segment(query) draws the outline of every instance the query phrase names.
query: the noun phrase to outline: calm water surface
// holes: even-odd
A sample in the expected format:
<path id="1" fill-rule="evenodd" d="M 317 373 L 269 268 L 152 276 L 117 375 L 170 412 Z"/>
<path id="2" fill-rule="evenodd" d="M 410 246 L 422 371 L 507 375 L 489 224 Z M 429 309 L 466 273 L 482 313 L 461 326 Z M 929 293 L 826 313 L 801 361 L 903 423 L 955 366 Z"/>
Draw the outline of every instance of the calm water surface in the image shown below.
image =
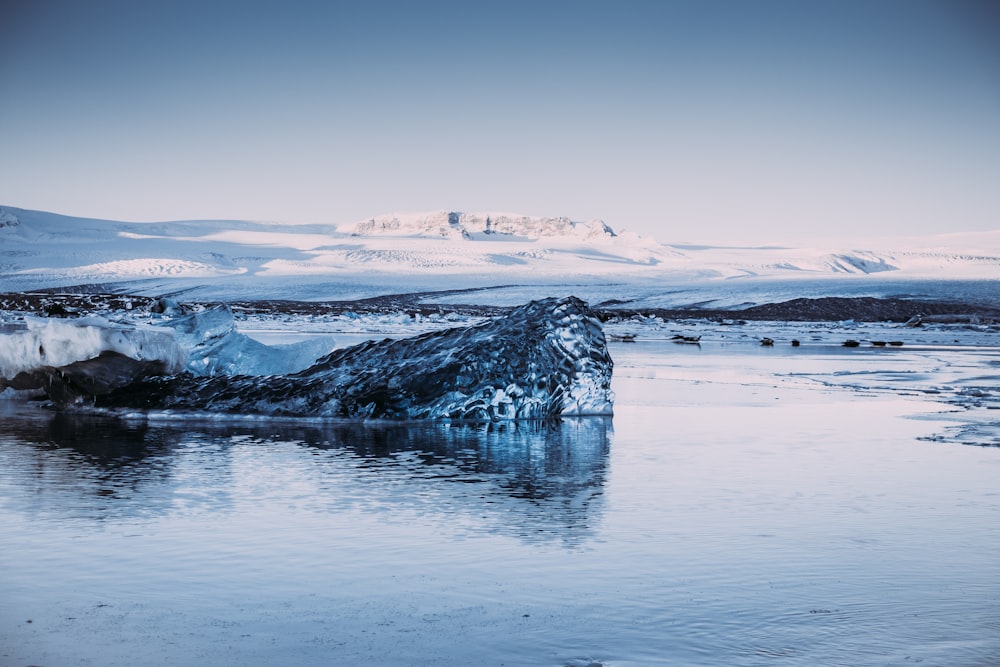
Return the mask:
<path id="1" fill-rule="evenodd" d="M 955 422 L 925 395 L 881 389 L 886 377 L 929 382 L 917 356 L 883 357 L 875 371 L 836 352 L 768 356 L 749 346 L 696 347 L 643 343 L 614 346 L 616 417 L 565 421 L 561 425 L 508 427 L 278 422 L 131 422 L 54 414 L 10 402 L 0 402 L 0 665 L 591 665 L 1000 665 L 1000 449 L 931 441 Z M 872 385 L 837 386 L 853 368 Z M 962 366 L 958 357 L 934 368 L 939 376 Z"/>

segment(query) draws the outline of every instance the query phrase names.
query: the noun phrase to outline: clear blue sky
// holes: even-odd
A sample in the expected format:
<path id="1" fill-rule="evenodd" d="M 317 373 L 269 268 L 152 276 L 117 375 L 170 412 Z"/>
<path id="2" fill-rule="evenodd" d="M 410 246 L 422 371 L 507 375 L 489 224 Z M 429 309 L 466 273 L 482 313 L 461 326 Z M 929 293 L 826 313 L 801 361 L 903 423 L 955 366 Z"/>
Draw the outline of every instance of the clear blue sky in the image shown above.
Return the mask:
<path id="1" fill-rule="evenodd" d="M 6 0 L 0 6 L 0 204 L 113 219 L 241 218 L 297 222 L 348 222 L 387 212 L 447 209 L 595 218 L 662 239 L 725 241 L 997 229 L 1000 225 L 1000 2 L 970 0 L 547 2 L 385 2 Z"/>

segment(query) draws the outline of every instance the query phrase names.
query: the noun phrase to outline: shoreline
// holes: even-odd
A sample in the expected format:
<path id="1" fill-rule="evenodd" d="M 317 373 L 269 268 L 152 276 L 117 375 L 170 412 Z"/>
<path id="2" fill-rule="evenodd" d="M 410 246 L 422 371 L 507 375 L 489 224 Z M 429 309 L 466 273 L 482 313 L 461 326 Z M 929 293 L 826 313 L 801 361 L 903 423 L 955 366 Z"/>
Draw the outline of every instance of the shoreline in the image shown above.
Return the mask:
<path id="1" fill-rule="evenodd" d="M 954 301 L 862 296 L 858 297 L 824 296 L 815 298 L 807 297 L 750 305 L 744 308 L 705 308 L 694 305 L 678 308 L 628 307 L 627 303 L 613 300 L 590 305 L 604 322 L 625 320 L 632 318 L 658 318 L 662 320 L 824 322 L 846 321 L 869 322 L 1000 325 L 1000 309 L 958 300 Z M 512 307 L 469 303 L 440 302 L 441 297 L 460 296 L 466 289 L 386 295 L 353 300 L 315 301 L 260 299 L 243 299 L 224 302 L 236 313 L 251 316 L 337 316 L 346 314 L 431 316 L 492 317 L 508 312 Z M 161 298 L 87 290 L 83 287 L 64 289 L 0 293 L 0 310 L 61 317 L 94 314 L 100 311 L 139 311 L 151 309 Z M 180 305 L 198 309 L 219 301 L 190 301 Z M 435 299 L 436 303 L 425 303 L 424 299 Z"/>

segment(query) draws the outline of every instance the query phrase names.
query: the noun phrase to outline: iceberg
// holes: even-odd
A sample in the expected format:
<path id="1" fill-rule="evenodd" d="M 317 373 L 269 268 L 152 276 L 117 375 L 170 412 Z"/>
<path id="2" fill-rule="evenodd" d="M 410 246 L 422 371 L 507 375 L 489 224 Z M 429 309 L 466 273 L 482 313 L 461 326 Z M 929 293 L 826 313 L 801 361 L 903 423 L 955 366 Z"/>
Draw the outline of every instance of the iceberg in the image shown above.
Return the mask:
<path id="1" fill-rule="evenodd" d="M 333 338 L 321 337 L 292 344 L 270 346 L 237 332 L 231 308 L 217 304 L 204 310 L 158 321 L 153 325 L 118 323 L 96 316 L 77 319 L 61 319 L 26 317 L 22 323 L 7 323 L 0 332 L 0 390 L 31 391 L 43 390 L 57 403 L 70 403 L 83 396 L 100 395 L 145 377 L 157 375 L 174 375 L 184 371 L 196 376 L 227 375 L 263 375 L 289 373 L 308 367 L 334 347 Z"/>
<path id="2" fill-rule="evenodd" d="M 189 352 L 185 370 L 197 376 L 232 375 L 274 375 L 295 372 L 311 366 L 317 359 L 331 351 L 336 346 L 332 337 L 324 336 L 285 345 L 267 345 L 237 331 L 232 311 L 228 305 L 219 304 L 200 311 L 165 320 L 159 323 L 160 327 L 171 329 L 177 342 Z"/>
<path id="3" fill-rule="evenodd" d="M 102 317 L 90 317 L 71 320 L 28 316 L 22 323 L 8 323 L 0 333 L 0 378 L 10 380 L 20 373 L 33 371 L 45 367 L 60 367 L 94 358 L 106 352 L 113 352 L 135 360 L 161 362 L 165 373 L 181 372 L 187 362 L 188 354 L 175 338 L 172 332 L 154 327 L 114 323 Z"/>
<path id="4" fill-rule="evenodd" d="M 196 375 L 189 371 L 175 375 L 145 377 L 101 395 L 80 394 L 72 402 L 123 412 L 137 411 L 336 418 L 435 419 L 484 421 L 539 420 L 564 416 L 611 415 L 614 397 L 610 387 L 613 365 L 607 349 L 601 322 L 583 301 L 574 297 L 530 302 L 492 320 L 470 326 L 430 332 L 407 339 L 372 341 L 328 353 L 307 369 L 283 375 Z"/>

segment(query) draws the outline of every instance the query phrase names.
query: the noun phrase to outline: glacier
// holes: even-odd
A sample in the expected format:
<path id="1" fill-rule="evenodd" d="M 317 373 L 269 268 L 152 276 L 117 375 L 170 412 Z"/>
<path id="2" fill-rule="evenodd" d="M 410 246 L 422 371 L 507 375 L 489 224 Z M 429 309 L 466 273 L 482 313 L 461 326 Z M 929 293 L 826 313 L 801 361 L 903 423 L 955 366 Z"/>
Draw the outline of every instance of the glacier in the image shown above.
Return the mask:
<path id="1" fill-rule="evenodd" d="M 426 213 L 384 215 L 349 224 L 281 224 L 247 221 L 203 220 L 144 223 L 78 218 L 0 205 L 0 293 L 93 290 L 153 297 L 176 293 L 201 302 L 234 302 L 252 295 L 259 299 L 352 300 L 388 294 L 451 290 L 458 283 L 469 289 L 495 290 L 518 284 L 531 293 L 518 297 L 517 303 L 568 291 L 597 304 L 608 286 L 624 285 L 631 293 L 657 298 L 684 290 L 711 291 L 716 297 L 739 291 L 779 290 L 840 296 L 860 290 L 888 296 L 917 291 L 930 282 L 995 281 L 1000 277 L 1000 230 L 943 234 L 931 236 L 785 241 L 750 246 L 697 243 L 698 229 L 678 224 L 670 232 L 684 236 L 667 243 L 595 220 L 581 223 L 564 217 L 543 217 L 506 213 L 468 213 L 446 210 Z"/>
<path id="2" fill-rule="evenodd" d="M 510 310 L 507 314 L 473 325 L 430 332 L 409 338 L 372 341 L 333 351 L 305 370 L 281 375 L 196 375 L 191 372 L 140 378 L 96 396 L 80 386 L 76 397 L 51 397 L 62 406 L 91 406 L 120 413 L 183 413 L 367 419 L 441 419 L 483 421 L 543 420 L 563 416 L 612 415 L 614 395 L 611 390 L 612 364 L 601 323 L 586 303 L 575 297 L 538 300 Z"/>

